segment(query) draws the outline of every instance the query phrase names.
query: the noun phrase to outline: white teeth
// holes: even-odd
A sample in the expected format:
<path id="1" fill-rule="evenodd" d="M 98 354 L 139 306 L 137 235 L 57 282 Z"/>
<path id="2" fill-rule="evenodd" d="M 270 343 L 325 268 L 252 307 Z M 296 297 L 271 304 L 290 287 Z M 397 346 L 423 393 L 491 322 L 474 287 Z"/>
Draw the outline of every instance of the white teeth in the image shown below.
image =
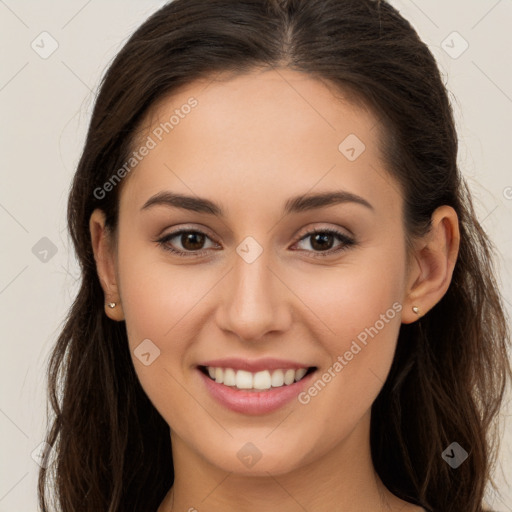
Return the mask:
<path id="1" fill-rule="evenodd" d="M 305 368 L 301 368 L 295 372 L 295 380 L 298 381 L 302 379 L 307 372 L 307 369 Z"/>
<path id="2" fill-rule="evenodd" d="M 284 375 L 284 382 L 287 386 L 288 385 L 292 384 L 295 380 L 295 370 L 291 369 L 286 370 L 286 371 Z"/>
<path id="3" fill-rule="evenodd" d="M 248 390 L 252 389 L 259 390 L 266 390 L 271 388 L 281 387 L 284 385 L 290 385 L 302 379 L 307 372 L 307 368 L 301 368 L 296 370 L 292 369 L 283 370 L 279 369 L 272 371 L 266 370 L 253 373 L 243 370 L 236 371 L 231 368 L 207 367 L 208 373 L 212 379 L 219 383 L 240 389 Z"/>
<path id="4" fill-rule="evenodd" d="M 253 388 L 261 390 L 270 389 L 271 385 L 271 379 L 270 372 L 267 370 L 261 371 L 253 375 Z"/>
<path id="5" fill-rule="evenodd" d="M 272 387 L 280 387 L 284 385 L 284 374 L 283 370 L 276 370 L 272 373 L 271 382 Z"/>
<path id="6" fill-rule="evenodd" d="M 243 370 L 236 371 L 236 382 L 235 386 L 240 389 L 252 389 L 253 385 L 253 377 L 251 373 Z M 217 367 L 216 371 L 220 370 L 222 372 L 223 370 Z"/>
<path id="7" fill-rule="evenodd" d="M 230 368 L 224 370 L 224 374 L 223 383 L 227 386 L 235 386 L 236 384 L 236 374 L 234 370 Z"/>

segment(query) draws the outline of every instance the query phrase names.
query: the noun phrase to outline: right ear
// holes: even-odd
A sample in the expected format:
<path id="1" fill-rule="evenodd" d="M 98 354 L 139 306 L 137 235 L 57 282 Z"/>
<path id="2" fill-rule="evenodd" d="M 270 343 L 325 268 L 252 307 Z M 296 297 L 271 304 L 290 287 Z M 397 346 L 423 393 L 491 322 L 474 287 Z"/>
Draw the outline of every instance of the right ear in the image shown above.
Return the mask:
<path id="1" fill-rule="evenodd" d="M 105 215 L 103 210 L 96 208 L 91 215 L 89 223 L 92 247 L 94 254 L 98 276 L 105 295 L 105 312 L 109 318 L 116 321 L 120 321 L 124 320 L 124 314 L 122 308 L 117 280 L 116 263 L 114 244 L 109 231 L 105 226 Z M 115 302 L 116 306 L 112 308 L 107 304 Z"/>

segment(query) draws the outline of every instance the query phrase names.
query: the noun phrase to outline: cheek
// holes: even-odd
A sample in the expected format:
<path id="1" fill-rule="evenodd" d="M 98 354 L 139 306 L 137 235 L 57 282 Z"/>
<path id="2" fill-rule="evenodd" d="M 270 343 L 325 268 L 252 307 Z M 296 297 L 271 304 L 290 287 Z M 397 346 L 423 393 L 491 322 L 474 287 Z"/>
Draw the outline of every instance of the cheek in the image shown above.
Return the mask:
<path id="1" fill-rule="evenodd" d="M 164 340 L 173 339 L 173 353 L 179 353 L 180 349 L 179 340 L 183 338 L 174 334 L 187 325 L 195 306 L 199 304 L 212 284 L 208 285 L 198 274 L 202 274 L 208 280 L 208 272 L 201 272 L 199 266 L 189 265 L 170 265 L 162 248 L 155 249 L 153 244 L 141 241 L 135 241 L 130 237 L 128 228 L 126 228 L 127 234 L 123 238 L 123 230 L 120 231 L 119 248 L 119 270 L 123 308 L 130 345 L 132 349 L 145 338 L 153 339 L 162 351 L 165 346 Z"/>
<path id="2" fill-rule="evenodd" d="M 387 252 L 380 249 L 356 256 L 338 268 L 329 268 L 323 273 L 316 272 L 313 279 L 303 279 L 298 293 L 315 313 L 325 326 L 327 334 L 323 341 L 329 344 L 329 353 L 333 355 L 349 349 L 351 341 L 359 337 L 364 341 L 365 333 L 375 325 L 383 345 L 388 338 L 393 346 L 400 324 L 400 304 L 403 294 L 405 259 L 398 251 L 391 250 Z M 296 284 L 300 283 L 301 279 L 295 278 Z"/>
<path id="3" fill-rule="evenodd" d="M 198 267 L 173 266 L 165 262 L 160 254 L 151 247 L 125 240 L 120 237 L 119 250 L 119 271 L 121 296 L 130 351 L 136 373 L 142 386 L 146 393 L 161 412 L 161 400 L 175 405 L 167 407 L 168 411 L 180 410 L 180 398 L 183 394 L 178 384 L 189 346 L 189 340 L 194 339 L 190 333 L 198 329 L 197 322 L 193 321 L 196 309 L 214 283 L 204 283 L 196 278 L 195 285 L 191 286 L 191 278 L 198 273 Z"/>
<path id="4" fill-rule="evenodd" d="M 194 403 L 189 393 L 183 391 L 190 388 L 189 375 L 184 370 L 191 343 L 198 328 L 197 324 L 194 320 L 194 309 L 208 290 L 207 286 L 199 288 L 190 286 L 190 282 L 179 271 L 169 272 L 169 268 L 153 265 L 149 271 L 144 272 L 138 262 L 133 260 L 125 264 L 124 271 L 125 280 L 122 292 L 123 306 L 128 339 L 132 359 L 139 382 L 147 396 L 168 424 L 185 436 L 190 427 L 188 422 L 200 421 L 201 411 L 190 411 Z M 187 415 L 182 411 L 189 411 Z"/>
<path id="5" fill-rule="evenodd" d="M 305 282 L 299 295 L 306 297 L 311 310 L 315 311 L 325 327 L 322 344 L 330 360 L 326 368 L 322 368 L 317 382 L 303 396 L 302 403 L 309 403 L 322 417 L 321 409 L 330 408 L 336 403 L 344 406 L 331 408 L 334 424 L 351 423 L 357 421 L 372 404 L 385 381 L 392 363 L 401 323 L 402 299 L 405 258 L 396 250 L 378 251 L 373 254 L 369 250 L 364 256 L 364 261 L 359 259 L 333 272 L 331 268 L 324 276 L 317 275 L 314 287 L 310 281 Z"/>

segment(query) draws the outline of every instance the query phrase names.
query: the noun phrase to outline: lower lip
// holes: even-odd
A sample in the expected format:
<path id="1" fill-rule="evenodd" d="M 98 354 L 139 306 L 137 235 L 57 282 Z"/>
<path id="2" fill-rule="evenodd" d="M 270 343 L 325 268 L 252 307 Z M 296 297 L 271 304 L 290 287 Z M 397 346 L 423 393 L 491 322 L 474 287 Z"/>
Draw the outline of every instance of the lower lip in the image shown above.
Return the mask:
<path id="1" fill-rule="evenodd" d="M 201 370 L 197 369 L 212 397 L 228 409 L 236 412 L 251 415 L 260 415 L 270 413 L 277 410 L 290 402 L 308 386 L 316 371 L 312 372 L 299 381 L 292 384 L 260 391 L 248 391 L 240 390 L 220 384 L 205 375 Z"/>

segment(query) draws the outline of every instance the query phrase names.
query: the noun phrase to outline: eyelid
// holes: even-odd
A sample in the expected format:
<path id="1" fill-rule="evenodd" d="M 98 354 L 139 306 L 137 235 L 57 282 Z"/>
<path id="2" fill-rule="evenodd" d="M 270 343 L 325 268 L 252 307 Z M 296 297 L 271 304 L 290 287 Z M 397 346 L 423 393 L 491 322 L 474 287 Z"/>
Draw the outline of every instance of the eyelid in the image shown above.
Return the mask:
<path id="1" fill-rule="evenodd" d="M 328 225 L 324 225 L 316 223 L 310 228 L 311 224 L 302 229 L 299 233 L 297 240 L 298 241 L 300 240 L 306 235 L 318 232 L 331 232 L 336 233 L 346 238 L 355 238 L 355 235 L 351 231 L 346 228 L 337 226 Z M 347 233 L 343 233 L 344 229 Z"/>
<path id="2" fill-rule="evenodd" d="M 203 225 L 199 224 L 193 225 L 195 224 L 189 225 L 185 224 L 175 228 L 175 229 L 171 228 L 171 231 L 165 233 L 161 235 L 158 235 L 156 239 L 154 240 L 155 242 L 163 238 L 167 238 L 176 236 L 185 232 L 193 232 L 200 233 L 206 236 L 213 241 L 217 243 L 216 237 L 208 228 Z"/>

